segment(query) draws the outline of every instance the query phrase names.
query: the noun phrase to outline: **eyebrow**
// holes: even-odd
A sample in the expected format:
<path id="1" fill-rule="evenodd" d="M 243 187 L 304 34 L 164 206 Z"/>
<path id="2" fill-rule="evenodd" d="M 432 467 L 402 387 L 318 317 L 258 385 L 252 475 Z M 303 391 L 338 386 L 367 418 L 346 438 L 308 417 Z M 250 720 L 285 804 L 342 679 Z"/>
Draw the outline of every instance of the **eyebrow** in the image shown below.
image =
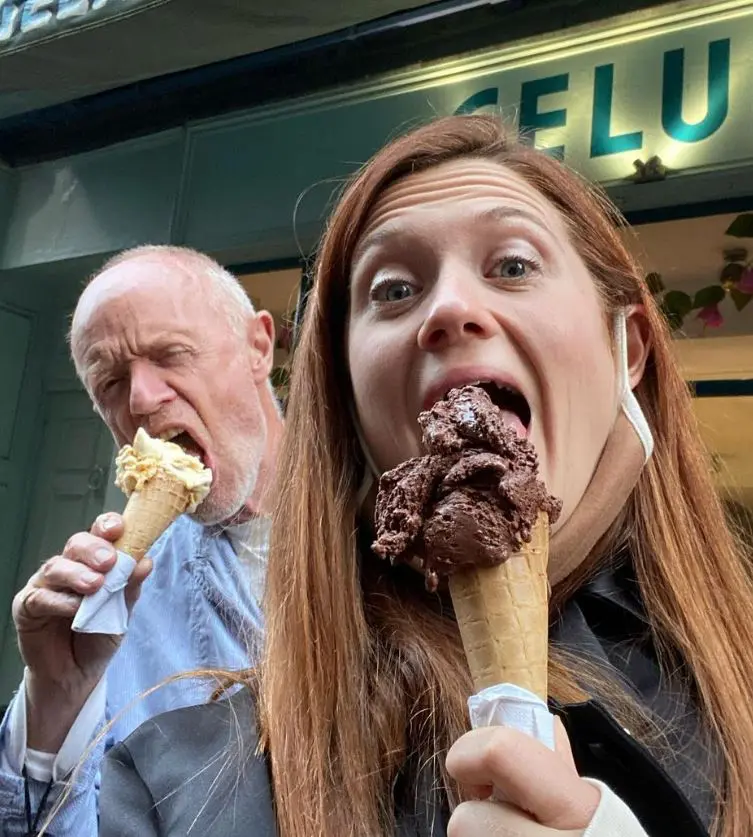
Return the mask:
<path id="1" fill-rule="evenodd" d="M 192 335 L 186 330 L 178 329 L 173 332 L 159 334 L 138 356 L 157 354 L 179 343 L 192 340 Z M 110 364 L 114 357 L 115 362 L 113 368 L 117 368 L 125 362 L 116 353 L 101 349 L 99 345 L 95 345 L 84 353 L 82 360 L 82 365 L 87 366 L 90 370 L 103 365 Z"/>
<path id="2" fill-rule="evenodd" d="M 476 212 L 471 219 L 473 224 L 503 223 L 516 220 L 522 220 L 536 226 L 541 230 L 547 233 L 552 232 L 540 216 L 525 209 L 499 205 Z M 402 231 L 388 224 L 368 235 L 356 246 L 352 262 L 357 263 L 369 249 L 380 246 L 398 236 Z"/>
<path id="3" fill-rule="evenodd" d="M 499 205 L 479 212 L 475 214 L 473 219 L 475 223 L 496 222 L 506 222 L 512 220 L 523 220 L 533 224 L 546 231 L 549 229 L 541 216 L 535 213 L 524 209 L 508 207 Z"/>
<path id="4" fill-rule="evenodd" d="M 106 353 L 101 351 L 97 346 L 84 352 L 81 361 L 82 365 L 91 368 L 104 362 L 106 358 Z"/>

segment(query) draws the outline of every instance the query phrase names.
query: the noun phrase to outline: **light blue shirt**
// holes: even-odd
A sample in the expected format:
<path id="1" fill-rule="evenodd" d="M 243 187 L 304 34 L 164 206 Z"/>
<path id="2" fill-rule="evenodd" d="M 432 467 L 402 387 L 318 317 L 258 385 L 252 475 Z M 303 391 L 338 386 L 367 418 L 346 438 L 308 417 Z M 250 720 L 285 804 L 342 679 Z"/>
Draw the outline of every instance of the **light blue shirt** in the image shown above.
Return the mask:
<path id="1" fill-rule="evenodd" d="M 141 696 L 173 675 L 194 670 L 243 669 L 254 659 L 262 628 L 261 611 L 247 581 L 246 565 L 251 552 L 259 564 L 266 565 L 268 521 L 259 521 L 252 550 L 239 547 L 236 533 L 200 525 L 184 515 L 159 539 L 149 554 L 155 565 L 132 612 L 128 631 L 106 674 L 106 718 L 114 723 L 107 735 L 88 756 L 75 779 L 72 792 L 46 832 L 51 837 L 97 837 L 97 803 L 100 764 L 106 748 L 128 736 L 142 722 L 162 712 L 206 701 L 217 684 L 215 680 L 177 680 Z M 6 768 L 0 772 L 0 820 L 3 837 L 21 837 L 27 833 L 24 800 L 24 784 L 17 758 L 11 758 L 9 721 L 13 708 L 13 702 L 0 727 L 0 762 Z M 37 809 L 46 784 L 29 779 L 33 812 Z M 64 789 L 63 783 L 55 783 L 39 824 L 41 825 Z"/>

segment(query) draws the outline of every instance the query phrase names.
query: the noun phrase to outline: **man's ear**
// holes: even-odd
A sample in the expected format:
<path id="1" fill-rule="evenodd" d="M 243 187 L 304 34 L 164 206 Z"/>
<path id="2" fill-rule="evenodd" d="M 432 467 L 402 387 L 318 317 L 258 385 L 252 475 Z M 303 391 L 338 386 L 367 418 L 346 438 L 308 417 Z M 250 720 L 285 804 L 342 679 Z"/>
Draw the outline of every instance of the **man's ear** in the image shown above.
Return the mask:
<path id="1" fill-rule="evenodd" d="M 269 312 L 262 310 L 249 317 L 247 328 L 247 340 L 252 353 L 252 370 L 254 381 L 259 385 L 265 383 L 272 371 L 274 360 L 275 327 L 273 318 Z"/>
<path id="2" fill-rule="evenodd" d="M 645 313 L 644 305 L 632 305 L 625 308 L 627 348 L 628 376 L 630 388 L 635 389 L 640 382 L 644 374 L 647 361 L 651 350 L 652 340 L 648 320 Z"/>

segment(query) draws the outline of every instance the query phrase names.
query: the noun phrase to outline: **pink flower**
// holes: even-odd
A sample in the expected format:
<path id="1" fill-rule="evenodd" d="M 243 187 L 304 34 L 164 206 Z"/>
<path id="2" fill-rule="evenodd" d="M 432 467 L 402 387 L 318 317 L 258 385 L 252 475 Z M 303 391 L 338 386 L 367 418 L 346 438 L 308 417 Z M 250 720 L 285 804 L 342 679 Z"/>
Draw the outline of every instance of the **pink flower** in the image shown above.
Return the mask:
<path id="1" fill-rule="evenodd" d="M 697 316 L 697 318 L 703 322 L 705 327 L 716 328 L 720 327 L 723 323 L 723 318 L 717 303 L 705 307 L 700 310 Z"/>
<path id="2" fill-rule="evenodd" d="M 737 289 L 743 293 L 753 295 L 753 268 L 748 267 L 743 272 L 740 278 L 736 284 Z"/>

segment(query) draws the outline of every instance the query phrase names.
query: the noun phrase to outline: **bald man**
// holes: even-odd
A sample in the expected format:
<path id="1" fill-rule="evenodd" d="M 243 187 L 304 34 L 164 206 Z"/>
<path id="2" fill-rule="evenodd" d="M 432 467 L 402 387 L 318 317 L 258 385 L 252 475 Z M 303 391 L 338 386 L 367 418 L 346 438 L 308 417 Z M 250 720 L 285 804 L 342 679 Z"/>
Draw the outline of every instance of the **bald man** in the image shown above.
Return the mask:
<path id="1" fill-rule="evenodd" d="M 269 509 L 264 498 L 274 473 L 282 420 L 269 379 L 273 359 L 274 325 L 268 312 L 257 312 L 235 278 L 207 256 L 183 248 L 150 246 L 128 251 L 109 261 L 83 291 L 74 313 L 70 335 L 71 353 L 78 375 L 118 445 L 130 442 L 140 426 L 153 436 L 169 435 L 213 470 L 211 492 L 194 515 L 178 518 L 134 571 L 125 594 L 133 609 L 125 638 L 73 632 L 70 626 L 83 596 L 97 591 L 117 559 L 112 544 L 122 533 L 122 518 L 113 512 L 99 517 L 90 531 L 73 534 L 59 554 L 48 559 L 13 600 L 13 617 L 25 666 L 24 680 L 0 727 L 0 819 L 7 836 L 31 834 L 41 827 L 87 748 L 96 741 L 48 833 L 84 837 L 97 835 L 97 796 L 99 764 L 107 742 L 121 740 L 145 720 L 163 711 L 206 700 L 212 683 L 178 680 L 143 696 L 171 676 L 190 670 L 246 668 L 253 659 L 252 646 L 262 624 L 259 602 L 266 557 Z M 107 719 L 114 723 L 102 742 L 95 739 Z"/>

